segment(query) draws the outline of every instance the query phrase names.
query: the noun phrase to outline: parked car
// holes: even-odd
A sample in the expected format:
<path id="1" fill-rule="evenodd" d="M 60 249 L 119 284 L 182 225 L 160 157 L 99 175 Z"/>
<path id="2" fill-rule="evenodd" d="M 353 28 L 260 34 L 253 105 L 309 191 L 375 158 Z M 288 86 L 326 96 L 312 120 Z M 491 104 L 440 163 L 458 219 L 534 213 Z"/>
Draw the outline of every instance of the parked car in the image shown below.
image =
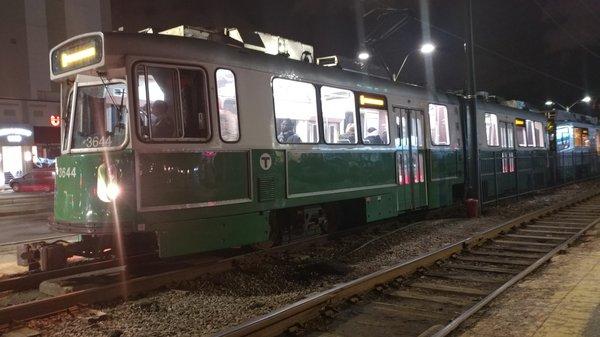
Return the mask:
<path id="1" fill-rule="evenodd" d="M 47 192 L 54 191 L 55 185 L 55 172 L 51 170 L 41 170 L 28 173 L 21 177 L 15 178 L 9 181 L 9 185 L 13 190 L 15 192 L 26 192 L 43 191 Z"/>

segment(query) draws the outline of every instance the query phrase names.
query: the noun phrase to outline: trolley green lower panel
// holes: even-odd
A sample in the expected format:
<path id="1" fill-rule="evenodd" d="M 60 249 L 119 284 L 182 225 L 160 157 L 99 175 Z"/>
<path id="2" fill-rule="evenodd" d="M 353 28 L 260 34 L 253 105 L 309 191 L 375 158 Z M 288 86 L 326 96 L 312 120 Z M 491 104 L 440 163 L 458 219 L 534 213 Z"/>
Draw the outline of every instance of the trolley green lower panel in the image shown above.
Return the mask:
<path id="1" fill-rule="evenodd" d="M 366 221 L 369 222 L 395 217 L 397 214 L 397 208 L 396 210 L 397 200 L 396 195 L 392 194 L 383 194 L 365 198 L 366 216 Z"/>
<path id="2" fill-rule="evenodd" d="M 176 256 L 245 245 L 261 242 L 268 240 L 270 232 L 268 212 L 256 213 L 206 219 L 201 219 L 193 221 L 150 225 L 149 230 L 156 232 L 159 249 L 159 257 L 165 257 Z"/>

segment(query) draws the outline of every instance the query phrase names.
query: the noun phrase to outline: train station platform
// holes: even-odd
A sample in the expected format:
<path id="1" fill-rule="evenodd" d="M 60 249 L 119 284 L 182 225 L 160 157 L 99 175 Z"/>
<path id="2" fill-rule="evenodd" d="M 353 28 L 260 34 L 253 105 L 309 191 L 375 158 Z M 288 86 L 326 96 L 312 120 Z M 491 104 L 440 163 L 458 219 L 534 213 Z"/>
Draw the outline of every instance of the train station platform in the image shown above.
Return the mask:
<path id="1" fill-rule="evenodd" d="M 513 336 L 526 337 L 567 336 L 571 337 L 578 336 L 591 337 L 600 336 L 600 225 L 597 225 L 574 246 L 568 249 L 567 253 L 554 256 L 551 262 L 529 276 L 492 302 L 483 313 L 473 318 L 474 324 L 456 335 L 463 337 L 473 337 L 478 336 L 501 337 Z"/>

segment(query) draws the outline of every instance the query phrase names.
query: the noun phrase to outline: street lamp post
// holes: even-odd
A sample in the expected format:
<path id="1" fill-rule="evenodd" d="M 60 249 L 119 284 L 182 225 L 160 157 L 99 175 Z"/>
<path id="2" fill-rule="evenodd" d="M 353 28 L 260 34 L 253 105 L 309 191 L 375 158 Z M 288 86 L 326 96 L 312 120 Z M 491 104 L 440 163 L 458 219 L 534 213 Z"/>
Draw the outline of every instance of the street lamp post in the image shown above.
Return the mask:
<path id="1" fill-rule="evenodd" d="M 415 49 L 410 51 L 405 57 L 399 69 L 396 73 L 392 75 L 392 79 L 395 83 L 396 82 L 408 59 L 410 55 L 417 51 L 418 51 L 425 55 L 430 54 L 435 51 L 436 48 L 434 44 L 430 43 L 424 43 L 419 49 Z"/>
<path id="2" fill-rule="evenodd" d="M 566 106 L 559 103 L 551 100 L 547 100 L 545 103 L 546 106 L 551 107 L 555 105 L 557 105 L 568 111 L 575 105 L 579 103 L 584 103 L 588 104 L 590 103 L 592 99 L 590 96 L 587 95 L 581 99 L 574 102 L 570 105 Z"/>

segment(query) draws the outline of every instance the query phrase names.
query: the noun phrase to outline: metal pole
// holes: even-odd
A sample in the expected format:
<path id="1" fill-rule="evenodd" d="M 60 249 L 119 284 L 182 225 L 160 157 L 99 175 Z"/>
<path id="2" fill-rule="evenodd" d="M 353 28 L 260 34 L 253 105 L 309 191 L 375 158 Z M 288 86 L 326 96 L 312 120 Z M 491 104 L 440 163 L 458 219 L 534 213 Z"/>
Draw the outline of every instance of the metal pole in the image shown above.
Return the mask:
<path id="1" fill-rule="evenodd" d="M 465 4 L 466 16 L 465 28 L 466 32 L 465 47 L 467 65 L 467 105 L 469 109 L 467 124 L 469 128 L 469 145 L 468 162 L 470 163 L 468 175 L 469 181 L 467 191 L 467 197 L 481 200 L 480 195 L 480 167 L 478 150 L 477 129 L 477 104 L 475 94 L 476 90 L 474 50 L 474 40 L 472 14 L 472 0 L 466 0 Z"/>

